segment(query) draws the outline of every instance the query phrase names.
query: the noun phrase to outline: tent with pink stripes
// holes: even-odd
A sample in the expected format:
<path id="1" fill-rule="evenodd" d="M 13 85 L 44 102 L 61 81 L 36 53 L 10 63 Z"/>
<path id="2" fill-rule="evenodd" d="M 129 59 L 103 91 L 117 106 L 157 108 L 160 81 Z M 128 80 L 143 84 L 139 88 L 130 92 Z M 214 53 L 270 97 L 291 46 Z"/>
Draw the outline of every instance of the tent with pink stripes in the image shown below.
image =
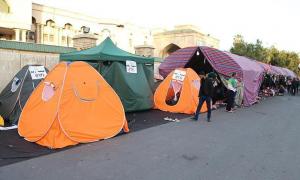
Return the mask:
<path id="1" fill-rule="evenodd" d="M 245 106 L 249 106 L 256 102 L 256 99 L 260 85 L 261 85 L 264 71 L 264 69 L 254 61 L 244 57 L 235 55 L 228 52 L 224 52 L 210 47 L 201 46 L 199 47 L 191 47 L 180 49 L 176 51 L 166 58 L 164 62 L 160 65 L 159 70 L 162 76 L 165 77 L 169 73 L 176 68 L 184 67 L 193 69 L 197 72 L 203 71 L 206 73 L 214 71 L 223 76 L 228 77 L 234 72 L 237 73 L 237 80 L 244 82 L 244 94 L 243 101 Z"/>
<path id="2" fill-rule="evenodd" d="M 258 95 L 259 91 L 263 78 L 264 73 L 265 71 L 257 62 L 242 56 L 237 55 L 227 52 L 225 52 L 228 56 L 232 58 L 235 62 L 237 62 L 242 69 L 243 73 L 244 93 L 244 97 L 243 102 L 244 100 L 244 105 L 247 106 L 254 104 L 256 102 L 256 98 Z"/>
<path id="3" fill-rule="evenodd" d="M 176 68 L 191 68 L 198 73 L 202 71 L 206 73 L 214 71 L 223 76 L 228 78 L 234 71 L 237 75 L 237 78 L 239 81 L 244 83 L 244 96 L 243 101 L 245 106 L 249 106 L 256 102 L 256 98 L 263 79 L 263 75 L 267 73 L 275 75 L 280 75 L 292 77 L 296 77 L 295 73 L 288 69 L 275 66 L 256 61 L 245 57 L 236 55 L 228 52 L 224 52 L 214 48 L 204 46 L 187 47 L 180 49 L 176 51 L 169 55 L 159 67 L 159 73 L 164 77 L 165 77 Z"/>

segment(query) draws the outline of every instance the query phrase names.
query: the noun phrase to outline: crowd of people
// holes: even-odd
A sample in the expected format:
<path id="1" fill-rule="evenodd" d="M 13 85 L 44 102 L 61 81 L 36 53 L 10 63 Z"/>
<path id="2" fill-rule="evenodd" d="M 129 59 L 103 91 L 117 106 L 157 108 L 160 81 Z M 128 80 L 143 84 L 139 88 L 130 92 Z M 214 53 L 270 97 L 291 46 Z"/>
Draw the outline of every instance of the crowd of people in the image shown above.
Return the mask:
<path id="1" fill-rule="evenodd" d="M 237 97 L 237 96 L 241 94 L 242 89 L 242 82 L 239 82 L 236 78 L 236 73 L 232 73 L 229 79 L 222 82 L 218 76 L 213 72 L 211 72 L 206 75 L 200 71 L 199 76 L 201 79 L 201 86 L 199 92 L 199 101 L 197 109 L 193 119 L 198 120 L 201 107 L 203 106 L 204 102 L 206 102 L 208 111 L 207 116 L 207 121 L 210 122 L 211 118 L 211 110 L 216 109 L 219 104 L 226 105 L 226 112 L 230 113 L 234 112 L 236 106 L 241 106 L 242 102 L 238 103 L 237 99 L 242 99 Z M 275 96 L 277 95 L 282 96 L 286 94 L 295 96 L 299 92 L 299 88 L 300 84 L 299 78 L 293 78 L 287 77 L 280 75 L 275 75 L 265 74 L 264 77 L 257 100 L 257 103 L 262 97 Z M 226 86 L 223 84 L 226 83 Z"/>
<path id="2" fill-rule="evenodd" d="M 300 82 L 298 78 L 285 77 L 281 75 L 274 75 L 266 74 L 264 77 L 264 79 L 260 90 L 260 97 L 276 96 L 277 95 L 282 96 L 286 94 L 295 96 L 299 91 Z"/>
<path id="3" fill-rule="evenodd" d="M 215 73 L 216 72 L 211 72 L 207 74 L 203 72 L 199 72 L 198 74 L 201 80 L 200 84 L 201 84 L 198 95 L 199 100 L 196 112 L 192 119 L 198 120 L 199 116 L 200 110 L 205 102 L 207 106 L 207 121 L 209 122 L 211 118 L 211 110 L 216 109 L 221 106 L 226 106 L 226 112 L 231 113 L 235 111 L 236 107 L 243 107 L 243 99 L 244 87 L 243 82 L 239 82 L 236 77 L 236 73 L 232 73 L 229 79 L 222 78 Z M 300 83 L 299 78 L 295 78 L 287 77 L 280 75 L 275 75 L 265 74 L 263 78 L 257 98 L 255 103 L 257 103 L 263 98 L 271 96 L 282 96 L 286 94 L 294 96 L 299 93 L 299 89 Z M 171 98 L 165 102 L 169 105 L 175 105 L 180 97 L 180 88 L 176 88 L 177 90 Z"/>

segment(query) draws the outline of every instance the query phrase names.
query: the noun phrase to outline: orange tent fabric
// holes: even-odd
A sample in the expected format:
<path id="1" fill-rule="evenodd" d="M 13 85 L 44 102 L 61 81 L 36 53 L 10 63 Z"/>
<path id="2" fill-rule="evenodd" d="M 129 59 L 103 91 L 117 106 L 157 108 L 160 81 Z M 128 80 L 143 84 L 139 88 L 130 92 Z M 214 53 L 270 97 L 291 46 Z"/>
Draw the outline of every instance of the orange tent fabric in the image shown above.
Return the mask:
<path id="1" fill-rule="evenodd" d="M 155 108 L 159 109 L 163 111 L 174 112 L 179 113 L 192 114 L 196 111 L 198 103 L 198 96 L 200 85 L 200 79 L 196 72 L 195 72 L 190 68 L 178 68 L 171 72 L 165 79 L 158 87 L 154 95 L 154 100 Z M 165 102 L 174 97 L 176 92 L 180 91 L 177 94 L 178 102 L 174 105 L 169 105 Z M 205 102 L 202 107 L 201 112 L 207 112 L 207 108 Z"/>
<path id="2" fill-rule="evenodd" d="M 52 148 L 59 148 L 80 143 L 86 143 L 109 138 L 117 135 L 123 127 L 125 132 L 129 131 L 123 107 L 119 98 L 115 92 L 96 70 L 86 63 L 78 61 L 70 64 L 63 62 L 58 64 L 46 77 L 44 81 L 39 84 L 28 100 L 22 112 L 19 120 L 18 129 L 19 134 L 27 140 L 45 146 Z"/>

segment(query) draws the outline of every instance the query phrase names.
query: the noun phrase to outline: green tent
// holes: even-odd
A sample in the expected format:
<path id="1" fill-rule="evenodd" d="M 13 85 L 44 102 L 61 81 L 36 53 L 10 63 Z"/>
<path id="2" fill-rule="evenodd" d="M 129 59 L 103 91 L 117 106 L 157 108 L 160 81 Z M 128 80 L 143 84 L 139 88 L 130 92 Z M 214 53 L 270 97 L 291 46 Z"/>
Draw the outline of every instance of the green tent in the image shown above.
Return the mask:
<path id="1" fill-rule="evenodd" d="M 154 58 L 149 58 L 143 57 L 132 54 L 121 49 L 116 46 L 108 36 L 100 45 L 95 47 L 88 49 L 80 51 L 68 53 L 60 54 L 60 60 L 67 61 L 86 61 L 96 69 L 106 80 L 109 83 L 119 96 L 122 102 L 126 112 L 142 110 L 151 109 L 153 105 L 153 98 L 154 86 L 153 75 Z"/>

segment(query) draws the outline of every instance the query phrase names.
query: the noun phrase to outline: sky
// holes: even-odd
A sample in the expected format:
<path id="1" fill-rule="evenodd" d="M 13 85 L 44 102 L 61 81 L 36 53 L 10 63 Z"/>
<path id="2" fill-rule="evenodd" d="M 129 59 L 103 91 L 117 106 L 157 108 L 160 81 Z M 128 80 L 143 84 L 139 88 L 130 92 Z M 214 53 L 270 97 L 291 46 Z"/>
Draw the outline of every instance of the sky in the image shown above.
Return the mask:
<path id="1" fill-rule="evenodd" d="M 247 42 L 254 42 L 258 39 L 262 40 L 266 47 L 273 45 L 279 49 L 283 50 L 300 52 L 300 0 L 214 0 L 185 0 L 181 1 L 153 0 L 77 0 L 33 0 L 33 2 L 55 7 L 65 9 L 101 18 L 111 18 L 131 22 L 137 25 L 150 28 L 170 28 L 175 25 L 184 24 L 192 24 L 198 26 L 205 33 L 220 39 L 220 50 L 229 50 L 232 45 L 234 35 L 241 34 Z"/>

